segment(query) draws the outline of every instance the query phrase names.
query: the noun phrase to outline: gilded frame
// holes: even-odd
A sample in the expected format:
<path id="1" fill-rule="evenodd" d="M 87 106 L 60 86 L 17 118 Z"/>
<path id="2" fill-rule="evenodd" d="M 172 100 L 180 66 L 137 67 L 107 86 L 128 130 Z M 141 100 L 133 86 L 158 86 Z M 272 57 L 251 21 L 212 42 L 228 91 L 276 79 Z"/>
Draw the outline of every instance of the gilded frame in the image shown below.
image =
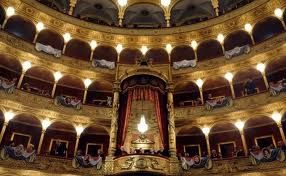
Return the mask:
<path id="1" fill-rule="evenodd" d="M 57 139 L 52 138 L 50 142 L 49 149 L 48 153 L 49 152 L 50 155 L 51 151 L 53 142 L 56 141 L 62 142 L 66 143 L 66 147 L 68 151 L 69 141 L 65 140 Z M 67 158 L 68 154 L 68 152 L 66 152 L 66 154 L 65 158 Z"/>
<path id="2" fill-rule="evenodd" d="M 200 144 L 188 144 L 190 145 L 185 145 L 183 146 L 184 150 L 184 153 L 186 153 L 186 147 L 198 147 L 199 151 L 199 156 L 201 156 L 201 148 Z"/>
<path id="3" fill-rule="evenodd" d="M 31 143 L 32 136 L 27 134 L 15 132 L 13 132 L 11 138 L 10 139 L 12 142 L 16 134 L 17 135 L 27 137 L 29 138 L 27 146 L 29 146 Z"/>
<path id="4" fill-rule="evenodd" d="M 103 144 L 99 143 L 87 143 L 86 146 L 85 154 L 87 155 L 88 153 L 88 148 L 89 146 L 98 145 L 100 146 L 100 150 L 103 150 Z"/>
<path id="5" fill-rule="evenodd" d="M 267 138 L 271 138 L 273 143 L 275 147 L 277 146 L 276 143 L 274 136 L 275 135 L 267 135 L 263 136 L 255 137 L 254 141 L 256 146 L 258 146 L 258 140 L 261 139 Z"/>

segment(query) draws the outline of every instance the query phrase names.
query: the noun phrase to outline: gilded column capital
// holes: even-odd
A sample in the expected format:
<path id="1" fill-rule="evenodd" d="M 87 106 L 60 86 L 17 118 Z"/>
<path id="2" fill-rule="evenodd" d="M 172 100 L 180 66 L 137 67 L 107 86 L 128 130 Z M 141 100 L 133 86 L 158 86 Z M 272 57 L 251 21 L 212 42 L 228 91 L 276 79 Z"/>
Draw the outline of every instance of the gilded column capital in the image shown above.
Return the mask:
<path id="1" fill-rule="evenodd" d="M 174 91 L 174 83 L 173 82 L 169 82 L 168 84 L 167 82 L 167 86 L 166 89 L 168 93 L 173 93 Z"/>
<path id="2" fill-rule="evenodd" d="M 113 92 L 120 92 L 121 90 L 120 86 L 120 82 L 114 82 L 113 85 Z"/>

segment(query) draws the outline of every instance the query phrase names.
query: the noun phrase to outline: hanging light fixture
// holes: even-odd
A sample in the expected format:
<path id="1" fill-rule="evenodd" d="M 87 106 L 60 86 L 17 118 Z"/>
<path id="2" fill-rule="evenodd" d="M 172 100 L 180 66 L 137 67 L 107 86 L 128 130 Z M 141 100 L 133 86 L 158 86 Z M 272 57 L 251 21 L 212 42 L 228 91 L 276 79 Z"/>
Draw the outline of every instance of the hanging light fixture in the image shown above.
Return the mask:
<path id="1" fill-rule="evenodd" d="M 141 111 L 140 122 L 141 123 L 137 124 L 137 127 L 138 131 L 142 134 L 140 135 L 144 135 L 144 134 L 148 129 L 148 125 L 146 123 L 145 114 L 144 116 L 143 109 L 143 99 L 142 101 L 142 105 L 141 109 L 142 107 Z"/>

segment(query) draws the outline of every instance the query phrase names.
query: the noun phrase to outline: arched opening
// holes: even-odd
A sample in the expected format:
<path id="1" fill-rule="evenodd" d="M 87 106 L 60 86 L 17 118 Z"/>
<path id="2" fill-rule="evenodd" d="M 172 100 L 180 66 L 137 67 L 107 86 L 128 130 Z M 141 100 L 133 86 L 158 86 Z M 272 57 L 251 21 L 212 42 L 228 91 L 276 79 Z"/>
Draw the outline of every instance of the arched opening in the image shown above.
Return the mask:
<path id="1" fill-rule="evenodd" d="M 181 46 L 177 46 L 174 48 L 173 49 L 170 55 L 171 59 L 171 63 L 176 62 L 184 60 L 194 60 L 195 58 L 195 53 L 194 51 L 190 46 L 186 45 L 179 45 Z"/>
<path id="2" fill-rule="evenodd" d="M 247 32 L 242 30 L 238 30 L 238 31 L 233 32 L 228 35 L 227 36 L 224 41 L 224 46 L 226 51 L 228 51 L 234 49 L 235 47 L 239 47 L 247 45 L 251 46 L 252 44 L 252 42 L 250 34 Z"/>
<path id="3" fill-rule="evenodd" d="M 256 43 L 259 43 L 266 40 L 283 32 L 284 30 L 283 26 L 280 20 L 275 17 L 268 17 L 258 22 L 254 27 L 252 32 L 253 34 L 254 39 Z"/>
<path id="4" fill-rule="evenodd" d="M 20 16 L 13 16 L 9 18 L 5 26 L 4 30 L 20 38 L 29 42 L 33 42 L 34 38 L 36 34 L 36 28 L 34 24 L 30 21 Z M 22 27 L 19 27 L 20 26 Z"/>
<path id="5" fill-rule="evenodd" d="M 171 11 L 171 22 L 172 26 L 175 26 L 188 25 L 196 23 L 207 20 L 215 16 L 215 14 L 211 1 L 205 0 L 198 1 L 180 0 L 182 1 L 178 1 L 178 3 L 174 5 Z"/>
<path id="6" fill-rule="evenodd" d="M 75 16 L 86 21 L 92 22 L 92 23 L 104 25 L 117 26 L 118 24 L 118 10 L 116 4 L 111 0 L 93 0 L 92 2 L 84 1 L 80 1 L 78 2 L 74 11 L 74 16 Z"/>
<path id="7" fill-rule="evenodd" d="M 222 56 L 223 54 L 222 46 L 221 45 L 217 40 L 212 39 L 210 40 L 204 41 L 198 45 L 197 51 L 198 61 L 203 61 L 212 59 L 218 57 Z"/>
<path id="8" fill-rule="evenodd" d="M 30 114 L 20 114 L 15 116 L 12 120 L 10 120 L 7 127 L 2 141 L 4 145 L 8 145 L 13 140 L 16 146 L 22 144 L 26 149 L 30 144 L 34 145 L 34 148 L 37 149 L 39 142 L 42 128 L 40 120 L 34 116 Z"/>
<path id="9" fill-rule="evenodd" d="M 241 7 L 247 4 L 252 2 L 254 0 L 246 0 L 234 1 L 222 0 L 218 0 L 218 4 L 219 14 L 222 15 L 236 9 Z"/>
<path id="10" fill-rule="evenodd" d="M 65 75 L 67 76 L 63 76 L 58 82 L 55 93 L 55 96 L 66 96 L 74 98 L 81 100 L 83 100 L 84 91 L 85 87 L 84 84 L 81 79 L 75 76 L 71 75 Z"/>
<path id="11" fill-rule="evenodd" d="M 154 4 L 144 3 L 138 3 L 128 7 L 125 11 L 123 21 L 123 26 L 130 28 L 157 28 L 166 27 L 166 23 L 163 10 L 161 7 Z"/>
<path id="12" fill-rule="evenodd" d="M 251 118 L 247 120 L 244 127 L 244 131 L 247 145 L 248 145 L 248 148 L 252 148 L 254 146 L 258 146 L 261 148 L 268 147 L 272 144 L 274 146 L 276 146 L 277 142 L 282 140 L 281 137 L 277 124 L 270 118 L 266 116 L 257 116 Z"/>
<path id="13" fill-rule="evenodd" d="M 200 94 L 200 92 L 198 86 L 193 82 L 184 82 L 179 84 L 175 87 L 174 96 L 174 104 L 176 107 L 191 106 L 196 106 L 201 105 Z"/>
<path id="14" fill-rule="evenodd" d="M 45 0 L 36 0 L 43 4 L 51 8 L 61 12 L 63 13 L 67 13 L 69 9 L 69 4 L 70 4 L 69 0 L 59 0 L 55 1 Z"/>
<path id="15" fill-rule="evenodd" d="M 87 99 L 86 103 L 90 105 L 101 106 L 111 107 L 112 105 L 113 92 L 112 91 L 112 84 L 106 81 L 102 80 L 97 80 L 99 81 L 95 81 L 89 86 L 87 95 Z"/>
<path id="16" fill-rule="evenodd" d="M 186 154 L 187 154 L 192 157 L 196 155 L 202 156 L 206 156 L 207 154 L 207 146 L 205 136 L 200 128 L 198 127 L 192 126 L 194 127 L 185 127 L 180 130 L 176 137 L 177 151 L 179 155 L 186 156 Z"/>
<path id="17" fill-rule="evenodd" d="M 135 64 L 137 59 L 139 59 L 143 57 L 143 56 L 140 50 L 135 48 L 127 48 L 123 50 L 122 50 L 120 54 L 119 62 L 122 64 Z"/>
<path id="18" fill-rule="evenodd" d="M 255 94 L 266 91 L 266 87 L 261 73 L 257 70 L 253 68 L 249 68 L 251 69 L 242 70 L 236 73 L 233 78 L 233 85 L 236 97 L 240 97 L 247 96 Z"/>
<path id="19" fill-rule="evenodd" d="M 230 158 L 237 157 L 236 155 L 238 151 L 240 151 L 239 155 L 244 157 L 242 141 L 241 139 L 239 130 L 231 123 L 227 122 L 221 122 L 216 124 L 211 128 L 209 136 L 210 143 L 210 147 L 213 155 L 215 155 L 214 152 L 219 155 L 217 156 L 211 156 L 215 158 L 213 159 L 226 158 Z"/>
<path id="20" fill-rule="evenodd" d="M 61 50 L 63 49 L 64 44 L 64 40 L 62 36 L 56 32 L 53 31 L 48 29 L 45 29 L 43 30 L 39 33 L 37 38 L 36 43 L 40 43 L 44 45 L 48 45 L 56 49 Z"/>
<path id="21" fill-rule="evenodd" d="M 148 50 L 148 51 L 145 56 L 146 58 L 152 62 L 152 64 L 168 64 L 169 62 L 169 56 L 166 50 L 161 48 L 155 48 Z"/>
<path id="22" fill-rule="evenodd" d="M 43 142 L 41 153 L 44 154 L 57 157 L 61 157 L 72 158 L 74 153 L 75 146 L 76 140 L 76 133 L 75 129 L 73 125 L 67 122 L 59 121 L 57 121 L 53 123 L 47 128 Z"/>
<path id="23" fill-rule="evenodd" d="M 90 60 L 91 48 L 89 44 L 83 41 L 77 39 L 73 39 L 69 41 L 66 46 L 65 55 L 71 57 L 82 60 L 88 61 Z"/>
<path id="24" fill-rule="evenodd" d="M 4 21 L 6 16 L 6 12 L 4 8 L 1 6 L 0 7 L 0 24 L 2 25 Z"/>
<path id="25" fill-rule="evenodd" d="M 16 80 L 15 85 L 16 85 L 22 72 L 22 66 L 18 59 L 14 57 L 8 55 L 2 54 L 0 54 L 0 76 L 3 80 L 4 79 L 11 81 L 14 79 Z"/>
<path id="26" fill-rule="evenodd" d="M 103 60 L 101 59 L 111 62 L 116 62 L 117 60 L 117 56 L 118 56 L 117 52 L 114 47 L 105 45 L 102 45 L 95 48 L 93 56 L 93 59 L 98 60 Z"/>
<path id="27" fill-rule="evenodd" d="M 205 101 L 214 99 L 218 99 L 220 97 L 231 97 L 231 91 L 229 82 L 225 78 L 216 76 L 217 77 L 212 77 L 207 79 L 204 83 L 202 88 L 203 92 L 203 96 Z"/>
<path id="28" fill-rule="evenodd" d="M 81 137 L 79 143 L 79 149 L 82 150 L 83 154 L 88 154 L 92 156 L 97 156 L 98 149 L 102 151 L 104 156 L 107 156 L 108 152 L 109 140 L 109 135 L 108 131 L 101 126 L 97 125 L 91 125 L 85 129 L 81 135 Z"/>
<path id="29" fill-rule="evenodd" d="M 52 72 L 44 68 L 40 67 L 33 67 L 26 71 L 26 72 L 21 85 L 21 89 L 28 92 L 33 93 L 44 96 L 49 97 L 51 97 L 53 87 L 54 83 L 54 76 Z"/>
<path id="30" fill-rule="evenodd" d="M 284 78 L 286 79 L 286 56 L 282 56 L 282 57 L 276 59 L 267 64 L 266 70 L 265 71 L 267 78 L 267 79 L 269 82 L 269 84 L 274 83 L 276 83 Z"/>

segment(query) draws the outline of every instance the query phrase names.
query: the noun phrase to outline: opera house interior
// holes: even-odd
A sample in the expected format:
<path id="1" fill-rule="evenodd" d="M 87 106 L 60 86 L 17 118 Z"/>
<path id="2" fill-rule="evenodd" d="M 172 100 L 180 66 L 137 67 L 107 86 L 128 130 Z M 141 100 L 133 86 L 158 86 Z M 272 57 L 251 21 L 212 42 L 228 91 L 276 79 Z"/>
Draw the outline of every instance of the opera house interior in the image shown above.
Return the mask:
<path id="1" fill-rule="evenodd" d="M 110 175 L 125 176 L 194 176 L 198 175 L 241 176 L 286 176 L 286 0 L 0 0 L 0 176 L 74 176 L 87 175 L 106 176 Z"/>

